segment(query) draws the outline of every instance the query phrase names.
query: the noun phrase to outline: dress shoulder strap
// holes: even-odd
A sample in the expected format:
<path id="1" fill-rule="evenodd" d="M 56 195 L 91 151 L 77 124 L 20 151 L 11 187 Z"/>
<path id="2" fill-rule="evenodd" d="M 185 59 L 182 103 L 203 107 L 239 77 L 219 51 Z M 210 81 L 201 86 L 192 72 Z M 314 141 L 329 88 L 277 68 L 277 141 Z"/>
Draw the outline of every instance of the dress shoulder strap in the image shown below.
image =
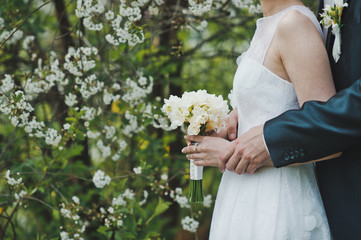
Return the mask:
<path id="1" fill-rule="evenodd" d="M 309 8 L 302 6 L 295 6 L 292 8 L 298 11 L 308 17 L 313 23 L 316 28 L 319 32 L 323 40 L 325 40 L 325 35 L 324 37 L 323 31 L 321 27 L 320 23 L 317 19 L 315 15 Z"/>
<path id="2" fill-rule="evenodd" d="M 316 17 L 312 11 L 308 8 L 304 6 L 300 6 L 296 5 L 298 6 L 293 6 L 283 10 L 271 16 L 258 19 L 257 22 L 257 26 L 256 31 L 252 39 L 249 50 L 243 55 L 253 59 L 257 61 L 262 64 L 263 64 L 265 57 L 276 30 L 279 22 L 280 22 L 287 12 L 292 10 L 296 10 L 301 13 L 308 17 L 312 22 L 320 34 L 324 41 L 323 32 L 319 23 Z M 239 62 L 241 58 L 236 61 Z"/>

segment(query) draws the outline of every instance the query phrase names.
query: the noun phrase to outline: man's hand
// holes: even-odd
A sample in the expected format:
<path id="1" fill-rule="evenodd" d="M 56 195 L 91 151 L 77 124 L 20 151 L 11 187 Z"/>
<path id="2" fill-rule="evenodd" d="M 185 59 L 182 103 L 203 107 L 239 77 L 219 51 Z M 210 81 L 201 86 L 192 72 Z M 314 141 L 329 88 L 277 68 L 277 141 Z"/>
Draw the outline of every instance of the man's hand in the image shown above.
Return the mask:
<path id="1" fill-rule="evenodd" d="M 227 137 L 229 141 L 232 141 L 236 139 L 237 135 L 238 117 L 238 113 L 237 109 L 235 109 L 231 111 L 227 119 L 226 118 L 227 130 Z"/>
<path id="2" fill-rule="evenodd" d="M 246 173 L 251 174 L 255 172 L 259 168 L 263 166 L 273 166 L 273 163 L 264 143 L 263 136 L 263 125 L 256 127 L 252 128 L 247 132 L 241 136 L 239 136 L 237 140 L 233 142 L 232 146 L 228 146 L 221 159 L 226 165 L 226 168 L 230 171 L 234 171 L 240 174 Z"/>

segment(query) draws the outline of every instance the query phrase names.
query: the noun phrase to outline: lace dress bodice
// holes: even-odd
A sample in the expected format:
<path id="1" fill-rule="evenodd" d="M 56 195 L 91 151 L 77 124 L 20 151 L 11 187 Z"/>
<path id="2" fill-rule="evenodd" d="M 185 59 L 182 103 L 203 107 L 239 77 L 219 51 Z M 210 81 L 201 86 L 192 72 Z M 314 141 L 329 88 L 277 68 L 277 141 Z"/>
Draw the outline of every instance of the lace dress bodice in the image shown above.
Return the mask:
<path id="1" fill-rule="evenodd" d="M 238 239 L 247 240 L 279 240 L 318 239 L 327 240 L 331 238 L 327 221 L 312 164 L 301 165 L 303 166 L 278 168 L 262 168 L 252 175 L 241 175 L 225 170 L 219 188 L 212 220 L 210 235 L 210 240 L 234 240 Z M 308 8 L 300 6 L 294 6 L 269 17 L 258 19 L 257 28 L 248 50 L 237 59 L 238 67 L 234 77 L 233 88 L 230 97 L 232 107 L 237 109 L 239 121 L 238 128 L 238 135 L 242 134 L 251 128 L 279 115 L 287 110 L 300 108 L 296 94 L 292 84 L 277 76 L 263 65 L 264 60 L 279 22 L 288 11 L 296 10 L 308 16 L 322 35 L 322 31 L 314 15 Z"/>

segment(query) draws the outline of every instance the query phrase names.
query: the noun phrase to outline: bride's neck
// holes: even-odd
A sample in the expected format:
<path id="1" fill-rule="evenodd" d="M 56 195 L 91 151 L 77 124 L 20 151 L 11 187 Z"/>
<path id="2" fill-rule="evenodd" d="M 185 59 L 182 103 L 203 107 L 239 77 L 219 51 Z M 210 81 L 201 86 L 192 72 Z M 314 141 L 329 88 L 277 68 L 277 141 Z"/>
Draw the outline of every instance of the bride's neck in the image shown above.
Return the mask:
<path id="1" fill-rule="evenodd" d="M 289 7 L 297 5 L 304 6 L 301 0 L 262 0 L 261 3 L 262 8 L 263 16 L 266 17 L 273 15 Z"/>

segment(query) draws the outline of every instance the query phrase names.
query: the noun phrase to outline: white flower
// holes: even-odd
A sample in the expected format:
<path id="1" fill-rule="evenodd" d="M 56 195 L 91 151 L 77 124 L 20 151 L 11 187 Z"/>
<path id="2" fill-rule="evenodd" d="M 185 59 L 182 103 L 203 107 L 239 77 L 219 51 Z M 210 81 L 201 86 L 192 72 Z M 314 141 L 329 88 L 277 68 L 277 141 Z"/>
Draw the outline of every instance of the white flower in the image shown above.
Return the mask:
<path id="1" fill-rule="evenodd" d="M 19 201 L 21 200 L 19 199 L 21 199 L 28 193 L 24 190 L 21 190 L 19 194 L 15 193 L 15 195 L 14 195 L 16 200 Z"/>
<path id="2" fill-rule="evenodd" d="M 213 0 L 202 0 L 204 1 L 189 0 L 189 8 L 192 12 L 195 15 L 200 16 L 204 13 L 210 11 L 212 6 Z"/>
<path id="3" fill-rule="evenodd" d="M 112 160 L 115 161 L 119 160 L 120 156 L 119 154 L 115 154 L 112 156 Z"/>
<path id="4" fill-rule="evenodd" d="M 97 138 L 101 135 L 100 134 L 99 132 L 93 132 L 89 130 L 88 132 L 87 130 L 87 136 L 88 138 L 93 139 Z"/>
<path id="5" fill-rule="evenodd" d="M 182 188 L 177 187 L 175 190 L 176 194 L 181 195 L 183 193 Z"/>
<path id="6" fill-rule="evenodd" d="M 128 189 L 127 188 L 123 194 L 123 197 L 128 198 L 130 200 L 134 199 L 134 195 L 135 195 L 132 190 Z"/>
<path id="7" fill-rule="evenodd" d="M 109 11 L 105 13 L 106 20 L 108 20 L 108 21 L 113 19 L 114 17 L 114 11 L 113 13 L 110 9 Z"/>
<path id="8" fill-rule="evenodd" d="M 2 80 L 2 84 L 0 86 L 0 90 L 5 93 L 6 93 L 13 89 L 14 87 L 14 82 L 11 76 L 7 74 L 5 74 L 5 79 Z"/>
<path id="9" fill-rule="evenodd" d="M 111 181 L 111 178 L 102 171 L 101 170 L 97 170 L 97 171 L 94 175 L 92 180 L 96 187 L 99 188 L 103 188 L 105 185 L 109 185 Z"/>
<path id="10" fill-rule="evenodd" d="M 208 25 L 208 22 L 205 20 L 203 20 L 198 27 L 197 25 L 196 28 L 198 31 L 202 31 L 206 29 Z"/>
<path id="11" fill-rule="evenodd" d="M 71 107 L 78 103 L 76 95 L 75 95 L 71 93 L 69 93 L 69 94 L 65 96 L 65 104 L 70 107 Z"/>
<path id="12" fill-rule="evenodd" d="M 168 175 L 166 174 L 162 174 L 161 177 L 162 180 L 167 181 L 168 179 Z"/>
<path id="13" fill-rule="evenodd" d="M 198 222 L 192 218 L 191 219 L 188 215 L 187 217 L 183 218 L 181 222 L 182 224 L 183 229 L 190 232 L 196 232 L 199 225 L 199 222 Z"/>
<path id="14" fill-rule="evenodd" d="M 344 3 L 344 0 L 335 0 L 335 6 L 339 8 L 348 7 L 348 3 Z"/>
<path id="15" fill-rule="evenodd" d="M 204 197 L 203 205 L 208 208 L 211 207 L 212 201 L 212 197 L 210 194 Z"/>
<path id="16" fill-rule="evenodd" d="M 139 167 L 133 168 L 134 173 L 138 175 L 141 174 L 142 169 L 139 165 Z"/>
<path id="17" fill-rule="evenodd" d="M 109 207 L 108 210 L 109 213 L 112 214 L 114 213 L 114 208 L 113 207 Z"/>
<path id="18" fill-rule="evenodd" d="M 117 198 L 113 198 L 112 203 L 113 206 L 126 206 L 126 201 L 125 201 L 123 196 L 121 195 L 120 194 Z"/>
<path id="19" fill-rule="evenodd" d="M 144 199 L 143 200 L 139 202 L 140 207 L 141 206 L 145 204 L 149 195 L 147 191 L 145 190 L 143 191 L 144 197 Z"/>
<path id="20" fill-rule="evenodd" d="M 106 146 L 104 145 L 102 140 L 98 140 L 97 143 L 97 147 L 101 150 L 103 158 L 106 158 L 110 156 L 111 154 L 111 150 L 110 146 Z"/>
<path id="21" fill-rule="evenodd" d="M 24 38 L 23 44 L 23 48 L 26 50 L 30 49 L 29 48 L 29 44 L 34 41 L 35 37 L 31 35 L 27 36 Z"/>
<path id="22" fill-rule="evenodd" d="M 47 130 L 47 131 L 45 135 L 45 142 L 49 145 L 58 146 L 58 145 L 62 138 L 60 134 L 59 136 L 58 133 L 55 129 L 50 128 L 48 129 Z"/>
<path id="23" fill-rule="evenodd" d="M 109 139 L 113 137 L 116 132 L 116 130 L 114 126 L 105 126 L 104 129 L 105 127 L 106 134 L 106 138 Z"/>
<path id="24" fill-rule="evenodd" d="M 70 129 L 71 125 L 68 123 L 67 123 L 63 125 L 63 129 L 66 130 Z"/>
<path id="25" fill-rule="evenodd" d="M 178 195 L 176 195 L 175 200 L 180 206 L 182 208 L 190 208 L 190 205 L 189 205 L 187 197 Z"/>
<path id="26" fill-rule="evenodd" d="M 73 196 L 72 199 L 74 202 L 74 203 L 79 204 L 80 202 L 79 198 L 77 196 Z"/>
<path id="27" fill-rule="evenodd" d="M 123 221 L 122 220 L 118 220 L 117 223 L 118 228 L 119 227 L 123 225 Z"/>
<path id="28" fill-rule="evenodd" d="M 67 218 L 71 218 L 71 211 L 70 210 L 65 208 L 61 208 L 60 211 L 61 215 Z"/>
<path id="29" fill-rule="evenodd" d="M 85 111 L 83 115 L 82 114 L 81 119 L 83 119 L 89 121 L 93 120 L 95 118 L 96 110 L 94 108 L 90 107 L 87 107 L 85 106 L 81 108 L 80 111 Z"/>
<path id="30" fill-rule="evenodd" d="M 67 232 L 63 231 L 60 233 L 61 240 L 71 240 L 71 238 L 69 238 L 69 234 Z"/>

